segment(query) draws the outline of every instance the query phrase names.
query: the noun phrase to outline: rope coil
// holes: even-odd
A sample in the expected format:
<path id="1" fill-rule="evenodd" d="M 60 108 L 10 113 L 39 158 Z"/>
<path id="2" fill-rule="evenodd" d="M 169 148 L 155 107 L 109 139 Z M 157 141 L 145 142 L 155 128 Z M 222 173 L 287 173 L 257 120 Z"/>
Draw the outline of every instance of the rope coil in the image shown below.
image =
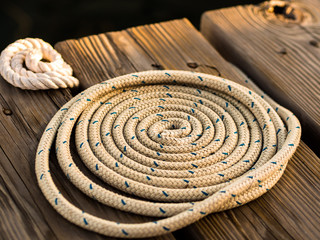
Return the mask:
<path id="1" fill-rule="evenodd" d="M 11 44 L 3 50 L 0 56 L 0 72 L 5 80 L 14 86 L 23 89 L 35 90 L 56 89 L 61 88 L 74 87 L 79 85 L 78 79 L 72 77 L 72 68 L 66 63 L 64 61 L 59 53 L 48 43 L 36 38 L 28 38 L 24 39 L 21 39 Z M 44 60 L 49 62 L 42 61 Z"/>
<path id="2" fill-rule="evenodd" d="M 118 77 L 95 85 L 74 97 L 57 112 L 48 125 L 40 141 L 36 157 L 36 174 L 40 188 L 49 202 L 62 216 L 79 226 L 108 236 L 130 238 L 155 236 L 176 230 L 194 222 L 208 214 L 239 206 L 255 199 L 265 193 L 278 181 L 299 143 L 301 133 L 300 122 L 288 109 L 267 102 L 254 92 L 234 82 L 215 76 L 199 73 L 172 70 L 170 71 L 147 71 Z M 166 217 L 158 221 L 136 224 L 117 223 L 99 218 L 83 211 L 70 203 L 58 190 L 52 179 L 49 167 L 49 153 L 56 136 L 56 156 L 63 171 L 70 181 L 84 193 L 100 202 L 121 210 L 149 216 Z M 75 126 L 75 143 L 81 159 L 94 174 L 110 185 L 127 193 L 143 198 L 143 200 L 119 195 L 100 186 L 83 174 L 76 165 L 70 152 L 70 135 Z"/>

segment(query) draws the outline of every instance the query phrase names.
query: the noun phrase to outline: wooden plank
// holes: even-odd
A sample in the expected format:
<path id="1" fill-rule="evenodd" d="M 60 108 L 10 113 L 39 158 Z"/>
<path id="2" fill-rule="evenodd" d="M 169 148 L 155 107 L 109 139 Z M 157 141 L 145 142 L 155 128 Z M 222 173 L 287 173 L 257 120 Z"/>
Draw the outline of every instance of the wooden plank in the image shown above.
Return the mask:
<path id="1" fill-rule="evenodd" d="M 1 236 L 5 239 L 42 239 L 49 237 L 56 239 L 59 235 L 52 230 L 53 223 L 48 222 L 54 211 L 48 210 L 48 205 L 36 183 L 34 168 L 34 162 L 36 147 L 42 132 L 46 124 L 57 110 L 56 104 L 65 102 L 65 98 L 71 98 L 70 91 L 66 90 L 60 91 L 44 91 L 40 92 L 24 91 L 13 87 L 1 79 L 0 84 L 0 102 L 1 106 L 0 123 L 1 135 L 0 139 L 1 153 L 1 165 L 0 169 L 1 183 L 1 202 L 3 202 L 1 209 Z M 63 230 L 58 226 L 58 231 Z"/>
<path id="2" fill-rule="evenodd" d="M 61 218 L 58 223 L 56 218 L 60 217 L 45 199 L 38 186 L 35 178 L 34 165 L 35 154 L 37 145 L 44 130 L 46 125 L 60 106 L 72 97 L 69 90 L 49 91 L 24 91 L 13 87 L 1 79 L 0 84 L 0 101 L 3 111 L 1 111 L 0 118 L 0 128 L 1 136 L 0 140 L 1 152 L 0 177 L 1 175 L 1 209 L 0 213 L 1 221 L 1 237 L 4 239 L 62 239 L 75 237 L 81 239 L 86 239 L 94 236 L 97 240 L 103 237 L 81 229 Z M 82 194 L 76 192 L 73 186 L 68 186 L 65 182 L 66 179 L 55 161 L 51 167 L 62 192 L 68 192 L 74 201 L 78 202 L 80 206 L 85 206 L 87 200 L 84 199 Z M 12 111 L 12 114 L 6 115 Z"/>
<path id="3" fill-rule="evenodd" d="M 131 72 L 162 68 L 167 69 L 177 69 L 192 70 L 214 74 L 220 73 L 225 77 L 247 85 L 245 76 L 222 58 L 219 54 L 187 20 L 185 19 L 132 28 L 122 31 L 96 35 L 74 40 L 69 40 L 58 43 L 55 47 L 72 66 L 81 82 L 81 87 L 86 88 L 98 81 L 102 81 L 111 77 Z M 257 200 L 239 208 L 211 215 L 190 226 L 175 232 L 174 236 L 180 239 L 269 239 L 299 238 L 312 239 L 320 234 L 318 227 L 319 223 L 319 203 L 320 195 L 319 190 L 320 176 L 319 158 L 302 142 L 288 167 L 284 176 L 272 190 Z"/>
<path id="4" fill-rule="evenodd" d="M 225 58 L 241 68 L 245 72 L 268 94 L 275 100 L 295 113 L 301 121 L 303 132 L 302 138 L 319 156 L 320 152 L 319 144 L 320 140 L 320 67 L 320 2 L 315 0 L 302 0 L 290 2 L 282 2 L 277 4 L 273 1 L 257 6 L 250 5 L 233 7 L 219 10 L 210 11 L 203 14 L 201 24 L 201 32 Z"/>
<path id="5" fill-rule="evenodd" d="M 0 239 L 112 239 L 83 229 L 78 227 L 64 219 L 52 208 L 43 195 L 39 188 L 35 177 L 34 162 L 37 146 L 41 136 L 47 124 L 58 109 L 72 97 L 71 92 L 77 93 L 79 89 L 69 90 L 35 91 L 27 91 L 21 90 L 10 85 L 2 79 L 0 79 L 0 102 L 1 106 L 0 121 L 0 200 L 1 207 L 0 210 Z M 81 208 L 96 215 L 117 221 L 132 222 L 140 222 L 152 219 L 139 216 L 132 214 L 127 214 L 114 210 L 96 202 L 79 191 L 69 182 L 60 169 L 55 157 L 52 156 L 50 166 L 55 181 L 61 192 L 71 201 Z M 175 239 L 171 233 L 154 239 L 164 240 Z M 86 171 L 85 167 L 79 163 L 81 170 Z M 76 151 L 74 146 L 71 151 Z"/>

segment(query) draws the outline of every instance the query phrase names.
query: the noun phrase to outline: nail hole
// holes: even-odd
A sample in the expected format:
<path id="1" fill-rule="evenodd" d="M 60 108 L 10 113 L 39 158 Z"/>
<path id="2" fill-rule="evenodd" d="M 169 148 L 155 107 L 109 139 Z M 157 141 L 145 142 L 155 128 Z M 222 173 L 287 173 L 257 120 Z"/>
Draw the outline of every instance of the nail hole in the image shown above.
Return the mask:
<path id="1" fill-rule="evenodd" d="M 199 65 L 195 62 L 188 62 L 187 65 L 188 67 L 193 68 L 197 68 Z"/>
<path id="2" fill-rule="evenodd" d="M 151 66 L 160 70 L 164 70 L 163 66 L 159 64 L 155 63 L 151 64 Z"/>
<path id="3" fill-rule="evenodd" d="M 287 52 L 285 48 L 282 48 L 277 52 L 283 55 L 287 54 Z"/>
<path id="4" fill-rule="evenodd" d="M 219 70 L 214 66 L 206 65 L 202 65 L 204 66 L 214 70 L 218 73 L 218 76 L 221 76 L 221 74 Z"/>
<path id="5" fill-rule="evenodd" d="M 284 21 L 287 22 L 300 22 L 302 21 L 304 16 L 303 9 L 298 6 L 290 1 L 287 0 L 283 1 L 275 0 L 271 0 L 265 2 L 261 4 L 261 9 L 266 11 L 266 15 L 274 14 L 278 20 Z"/>
<path id="6" fill-rule="evenodd" d="M 314 40 L 310 40 L 309 43 L 311 45 L 315 47 L 319 47 L 318 41 Z"/>
<path id="7" fill-rule="evenodd" d="M 274 6 L 273 11 L 275 14 L 279 14 L 284 16 L 284 17 L 289 19 L 296 20 L 296 17 L 294 11 L 296 10 L 290 6 L 286 5 L 284 6 Z"/>
<path id="8" fill-rule="evenodd" d="M 4 107 L 3 112 L 5 115 L 12 115 L 12 111 L 9 109 L 5 109 Z"/>

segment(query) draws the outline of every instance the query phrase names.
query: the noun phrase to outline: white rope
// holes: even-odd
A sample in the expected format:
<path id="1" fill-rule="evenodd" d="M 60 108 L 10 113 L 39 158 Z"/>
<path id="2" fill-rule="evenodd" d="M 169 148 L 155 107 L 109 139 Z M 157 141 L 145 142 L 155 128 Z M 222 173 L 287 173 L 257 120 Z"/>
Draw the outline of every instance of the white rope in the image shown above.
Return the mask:
<path id="1" fill-rule="evenodd" d="M 27 38 L 25 39 L 21 39 L 11 44 L 3 50 L 0 56 L 0 73 L 5 80 L 14 86 L 23 89 L 35 90 L 56 89 L 61 88 L 74 87 L 79 85 L 78 79 L 72 77 L 72 69 L 69 65 L 65 63 L 60 54 L 55 50 L 54 50 L 50 44 L 40 39 L 32 38 Z M 49 62 L 42 61 L 44 59 Z"/>
<path id="2" fill-rule="evenodd" d="M 36 157 L 36 174 L 40 188 L 51 205 L 65 218 L 81 227 L 109 236 L 130 238 L 155 236 L 174 231 L 194 222 L 208 214 L 239 206 L 255 199 L 265 193 L 278 181 L 299 143 L 301 132 L 299 121 L 290 111 L 257 94 L 245 87 L 220 77 L 199 73 L 180 71 L 148 71 L 121 76 L 95 85 L 74 97 L 58 111 L 46 128 L 39 144 Z M 60 166 L 69 180 L 84 193 L 100 202 L 121 210 L 149 216 L 166 217 L 157 221 L 135 224 L 119 223 L 99 218 L 72 204 L 62 195 L 53 181 L 49 167 L 49 152 L 56 137 L 55 149 Z M 75 143 L 81 159 L 94 174 L 110 185 L 134 196 L 129 197 L 109 191 L 96 183 L 81 172 L 71 156 L 70 148 L 72 128 L 75 127 Z"/>

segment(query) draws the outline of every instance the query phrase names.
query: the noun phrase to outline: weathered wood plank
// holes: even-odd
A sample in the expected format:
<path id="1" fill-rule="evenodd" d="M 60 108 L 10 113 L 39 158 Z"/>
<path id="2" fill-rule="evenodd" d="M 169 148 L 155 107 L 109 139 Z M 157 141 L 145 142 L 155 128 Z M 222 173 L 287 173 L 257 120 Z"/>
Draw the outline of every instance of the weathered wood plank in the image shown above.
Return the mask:
<path id="1" fill-rule="evenodd" d="M 0 144 L 1 148 L 1 162 L 0 175 L 3 180 L 1 186 L 4 191 L 5 195 L 2 195 L 1 200 L 7 203 L 2 208 L 1 222 L 2 230 L 1 234 L 4 239 L 18 239 L 22 236 L 27 239 L 42 239 L 48 237 L 54 239 L 58 237 L 52 230 L 48 220 L 51 210 L 47 211 L 48 207 L 37 186 L 34 171 L 34 159 L 37 143 L 44 127 L 57 109 L 57 108 L 51 97 L 59 99 L 60 103 L 64 101 L 64 95 L 71 97 L 69 90 L 57 92 L 49 91 L 37 92 L 23 91 L 13 87 L 1 79 L 0 84 L 0 102 L 2 109 L 0 116 L 1 122 L 0 126 L 1 132 Z M 11 111 L 12 115 L 5 115 Z M 20 233 L 17 229 L 21 229 Z"/>
<path id="2" fill-rule="evenodd" d="M 207 12 L 202 15 L 201 30 L 203 34 L 226 59 L 238 66 L 252 78 L 267 93 L 275 100 L 292 110 L 298 117 L 302 124 L 303 133 L 302 138 L 319 156 L 320 152 L 319 144 L 320 140 L 320 67 L 320 2 L 316 0 L 284 2 L 274 5 L 275 0 L 258 6 L 249 5 L 245 6 L 240 6 Z"/>
<path id="3" fill-rule="evenodd" d="M 37 184 L 34 171 L 34 160 L 36 152 L 36 148 L 43 131 L 47 123 L 62 104 L 72 97 L 69 90 L 32 92 L 33 91 L 23 91 L 11 86 L 1 79 L 0 84 L 0 97 L 2 108 L 11 110 L 13 115 L 5 115 L 3 110 L 0 116 L 1 120 L 0 128 L 1 136 L 0 140 L 1 152 L 1 162 L 0 175 L 3 180 L 1 186 L 3 193 L 1 196 L 1 202 L 5 202 L 1 209 L 1 238 L 6 239 L 62 239 L 74 237 L 81 239 L 86 239 L 92 237 L 93 233 L 82 230 L 62 218 L 57 222 L 58 215 L 48 203 L 41 192 Z M 73 197 L 74 187 L 70 186 L 65 189 L 64 182 L 66 179 L 56 163 L 51 165 L 53 171 L 58 180 L 57 183 L 61 187 L 61 191 L 67 192 Z M 75 196 L 73 200 L 80 202 L 79 205 L 85 206 L 86 202 L 81 200 L 82 194 L 78 194 L 79 200 Z M 96 239 L 103 238 L 95 235 Z"/>
<path id="4" fill-rule="evenodd" d="M 127 30 L 86 37 L 78 40 L 69 40 L 59 43 L 55 46 L 67 61 L 74 69 L 81 82 L 81 87 L 86 88 L 97 82 L 122 74 L 159 68 L 192 70 L 215 74 L 219 72 L 224 76 L 245 85 L 246 78 L 220 56 L 191 24 L 186 20 L 176 20 L 168 22 L 132 28 Z M 320 197 L 319 191 L 320 173 L 319 158 L 302 142 L 288 167 L 284 177 L 280 181 L 271 191 L 255 201 L 239 208 L 211 215 L 192 225 L 174 233 L 177 238 L 192 239 L 265 239 L 303 238 L 311 239 L 319 235 L 320 231 L 317 227 L 319 223 L 319 208 L 318 204 Z M 188 66 L 195 66 L 195 69 Z"/>
<path id="5" fill-rule="evenodd" d="M 57 110 L 68 100 L 72 97 L 70 90 L 45 91 L 24 91 L 13 87 L 2 79 L 0 80 L 0 102 L 1 106 L 0 121 L 0 145 L 1 149 L 0 154 L 0 202 L 1 206 L 0 215 L 1 220 L 0 229 L 0 239 L 69 239 L 73 238 L 80 239 L 108 239 L 105 237 L 80 228 L 62 218 L 50 205 L 45 199 L 38 186 L 34 170 L 34 162 L 37 146 L 45 127 Z M 125 214 L 107 207 L 94 201 L 79 191 L 69 182 L 60 169 L 55 157 L 52 157 L 50 167 L 57 185 L 63 194 L 74 203 L 87 211 L 99 216 L 117 221 L 132 222 L 146 221 L 146 218 L 132 214 Z M 175 239 L 171 233 L 155 239 Z M 86 169 L 83 165 L 79 165 L 84 172 Z M 71 91 L 77 92 L 77 89 Z"/>

